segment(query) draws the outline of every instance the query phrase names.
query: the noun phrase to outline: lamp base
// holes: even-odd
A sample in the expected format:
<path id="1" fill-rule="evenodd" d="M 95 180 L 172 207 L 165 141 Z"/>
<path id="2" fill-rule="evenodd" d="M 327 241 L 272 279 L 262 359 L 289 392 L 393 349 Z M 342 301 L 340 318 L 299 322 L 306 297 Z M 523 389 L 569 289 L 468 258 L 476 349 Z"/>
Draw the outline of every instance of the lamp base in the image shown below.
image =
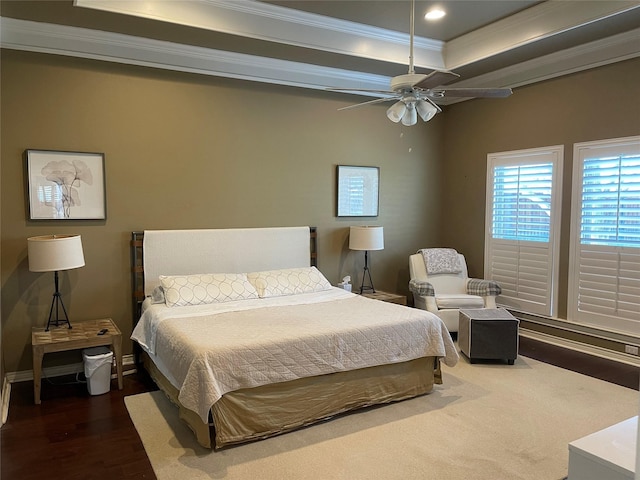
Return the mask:
<path id="1" fill-rule="evenodd" d="M 372 280 L 370 271 L 368 265 L 368 251 L 365 251 L 365 263 L 362 282 L 360 289 L 360 294 L 364 293 L 364 291 L 371 291 L 372 293 L 376 293 Z M 370 283 L 366 286 L 365 282 L 367 275 Z"/>
<path id="2" fill-rule="evenodd" d="M 73 328 L 72 327 L 68 318 L 68 315 L 58 288 L 59 286 L 58 271 L 55 271 L 55 292 L 54 292 L 47 325 L 44 331 L 49 331 L 51 324 L 57 327 L 63 324 L 67 324 L 69 329 Z M 64 313 L 64 319 L 59 318 L 59 307 L 61 306 Z M 55 306 L 55 318 L 52 322 L 52 317 L 54 309 Z"/>

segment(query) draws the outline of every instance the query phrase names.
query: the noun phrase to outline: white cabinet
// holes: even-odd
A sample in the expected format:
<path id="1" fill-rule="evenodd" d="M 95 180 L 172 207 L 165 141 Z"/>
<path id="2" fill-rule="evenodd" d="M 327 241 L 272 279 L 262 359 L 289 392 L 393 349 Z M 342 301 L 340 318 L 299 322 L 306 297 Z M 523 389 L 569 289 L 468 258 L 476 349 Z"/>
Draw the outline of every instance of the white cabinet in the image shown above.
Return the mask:
<path id="1" fill-rule="evenodd" d="M 568 480 L 633 480 L 637 454 L 638 418 L 637 416 L 572 442 L 569 445 L 569 473 Z"/>

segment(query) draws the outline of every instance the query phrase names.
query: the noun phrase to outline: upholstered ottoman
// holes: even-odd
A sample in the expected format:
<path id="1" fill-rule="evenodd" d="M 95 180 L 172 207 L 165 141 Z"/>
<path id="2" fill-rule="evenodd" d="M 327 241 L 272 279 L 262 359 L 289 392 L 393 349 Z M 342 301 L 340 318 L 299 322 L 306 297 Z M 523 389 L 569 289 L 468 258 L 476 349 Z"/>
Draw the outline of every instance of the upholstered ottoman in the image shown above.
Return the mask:
<path id="1" fill-rule="evenodd" d="M 461 350 L 473 363 L 479 359 L 507 360 L 508 364 L 513 365 L 518 353 L 518 336 L 519 320 L 514 317 L 506 310 L 502 308 L 490 309 L 461 309 L 459 313 L 459 320 L 458 343 Z"/>

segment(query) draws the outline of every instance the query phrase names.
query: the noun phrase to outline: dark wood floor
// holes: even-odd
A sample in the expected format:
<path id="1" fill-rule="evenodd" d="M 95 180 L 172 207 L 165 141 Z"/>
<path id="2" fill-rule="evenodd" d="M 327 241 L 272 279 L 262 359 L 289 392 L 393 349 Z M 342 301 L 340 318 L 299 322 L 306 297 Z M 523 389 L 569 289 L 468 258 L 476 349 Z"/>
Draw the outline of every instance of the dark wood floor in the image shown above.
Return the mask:
<path id="1" fill-rule="evenodd" d="M 521 355 L 596 378 L 640 391 L 640 368 L 618 362 L 571 350 L 530 339 L 520 337 L 519 351 Z"/>
<path id="2" fill-rule="evenodd" d="M 58 479 L 72 480 L 139 479 L 156 479 L 139 437 L 130 419 L 123 400 L 126 396 L 157 389 L 144 372 L 125 376 L 123 391 L 117 391 L 114 380 L 109 395 L 90 396 L 84 384 L 55 385 L 43 380 L 41 405 L 33 405 L 33 382 L 20 382 L 12 385 L 8 421 L 0 430 L 0 476 L 1 480 Z M 519 354 L 637 390 L 640 383 L 640 369 L 521 337 Z M 61 378 L 55 378 L 57 384 Z"/>
<path id="3" fill-rule="evenodd" d="M 75 380 L 73 378 L 59 377 L 52 379 L 56 384 L 42 380 L 42 404 L 35 405 L 33 399 L 33 382 L 12 383 L 8 418 L 6 423 L 0 430 L 0 479 L 5 480 L 55 479 L 76 480 L 134 479 L 156 479 L 139 437 L 130 419 L 124 403 L 123 397 L 157 389 L 145 373 L 124 376 L 124 390 L 118 391 L 115 379 L 111 384 L 112 388 L 109 394 L 93 396 L 88 395 L 86 384 L 57 385 L 58 382 Z"/>

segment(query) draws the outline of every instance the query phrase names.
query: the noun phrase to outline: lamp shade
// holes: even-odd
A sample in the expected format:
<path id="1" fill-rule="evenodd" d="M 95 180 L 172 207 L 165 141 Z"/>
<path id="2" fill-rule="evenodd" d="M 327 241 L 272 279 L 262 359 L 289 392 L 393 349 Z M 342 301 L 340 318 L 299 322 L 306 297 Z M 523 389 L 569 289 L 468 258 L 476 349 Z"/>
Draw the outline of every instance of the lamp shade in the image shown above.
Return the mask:
<path id="1" fill-rule="evenodd" d="M 349 248 L 353 250 L 363 250 L 367 251 L 374 250 L 380 250 L 384 249 L 384 244 L 383 227 L 379 226 L 352 226 L 350 229 Z"/>
<path id="2" fill-rule="evenodd" d="M 47 235 L 41 236 L 27 238 L 28 246 L 29 270 L 35 272 L 59 271 L 72 269 L 81 267 L 85 265 L 82 244 L 80 235 Z"/>

